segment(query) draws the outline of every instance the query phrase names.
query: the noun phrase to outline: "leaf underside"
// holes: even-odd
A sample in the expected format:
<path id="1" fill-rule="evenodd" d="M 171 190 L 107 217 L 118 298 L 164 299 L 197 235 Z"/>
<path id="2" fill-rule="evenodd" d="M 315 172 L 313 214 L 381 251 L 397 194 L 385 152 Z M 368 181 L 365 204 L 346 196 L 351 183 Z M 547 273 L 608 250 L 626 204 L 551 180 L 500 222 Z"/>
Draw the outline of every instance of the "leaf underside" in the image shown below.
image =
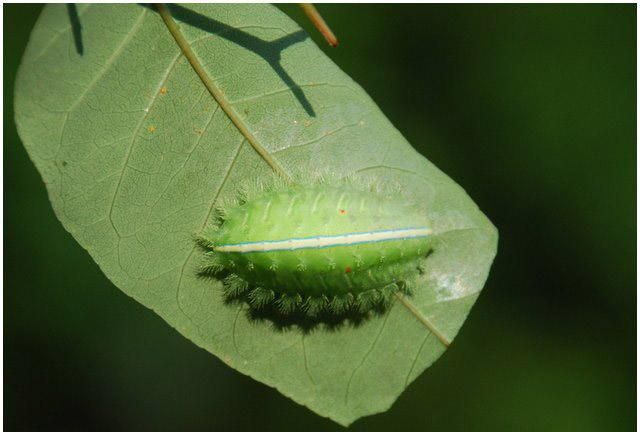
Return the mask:
<path id="1" fill-rule="evenodd" d="M 271 5 L 208 5 L 171 6 L 171 12 L 202 68 L 256 140 L 251 144 L 207 90 L 154 9 L 138 5 L 77 5 L 76 25 L 69 19 L 71 6 L 47 5 L 34 29 L 19 72 L 15 93 L 16 120 L 23 143 L 43 178 L 57 217 L 117 287 L 154 311 L 186 337 L 237 370 L 271 386 L 319 414 L 346 425 L 363 416 L 387 410 L 405 388 L 443 353 L 447 342 L 453 340 L 483 286 L 496 251 L 497 231 L 460 187 L 412 149 L 363 90 L 326 57 L 294 22 Z M 400 183 L 408 194 L 427 204 L 438 241 L 412 296 L 400 298 L 383 314 L 362 321 L 307 327 L 250 315 L 244 304 L 226 304 L 220 283 L 198 275 L 203 257 L 193 238 L 214 216 L 216 204 L 232 197 L 246 178 L 275 176 L 273 168 L 256 152 L 256 143 L 290 175 L 328 170 L 342 175 L 369 176 Z"/>

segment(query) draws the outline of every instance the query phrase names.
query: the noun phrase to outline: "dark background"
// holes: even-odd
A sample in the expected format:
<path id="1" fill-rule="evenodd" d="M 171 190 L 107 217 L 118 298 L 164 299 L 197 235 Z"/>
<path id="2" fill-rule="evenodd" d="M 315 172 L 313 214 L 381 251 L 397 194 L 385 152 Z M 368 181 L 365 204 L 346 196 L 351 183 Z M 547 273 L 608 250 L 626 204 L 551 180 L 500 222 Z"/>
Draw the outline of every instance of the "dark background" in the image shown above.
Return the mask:
<path id="1" fill-rule="evenodd" d="M 318 5 L 342 43 L 335 50 L 328 47 L 293 4 L 283 8 L 306 27 L 337 64 L 363 86 L 413 145 L 467 190 L 500 231 L 499 252 L 484 290 L 452 347 L 405 391 L 389 412 L 360 420 L 351 429 L 363 431 L 415 430 L 426 431 L 631 431 L 635 426 L 636 230 L 636 5 L 449 5 Z M 36 5 L 4 6 L 4 420 L 7 430 L 185 430 L 331 431 L 342 428 L 285 398 L 276 391 L 234 371 L 181 336 L 151 312 L 116 289 L 55 218 L 41 180 L 19 140 L 13 121 L 13 89 L 16 69 L 40 7 Z"/>

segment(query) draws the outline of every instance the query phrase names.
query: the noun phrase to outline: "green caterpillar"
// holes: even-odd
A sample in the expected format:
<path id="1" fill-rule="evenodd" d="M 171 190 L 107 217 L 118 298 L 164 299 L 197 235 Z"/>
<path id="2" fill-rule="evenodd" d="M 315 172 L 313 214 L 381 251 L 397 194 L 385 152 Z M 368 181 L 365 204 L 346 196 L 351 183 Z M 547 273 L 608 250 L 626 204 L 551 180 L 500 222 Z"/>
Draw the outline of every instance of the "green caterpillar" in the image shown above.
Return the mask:
<path id="1" fill-rule="evenodd" d="M 398 189 L 387 189 L 368 183 L 343 180 L 336 182 L 316 181 L 306 184 L 275 183 L 268 186 L 258 185 L 245 189 L 237 201 L 218 208 L 218 220 L 201 234 L 200 243 L 207 249 L 205 271 L 222 275 L 226 294 L 231 297 L 245 296 L 253 308 L 274 305 L 283 314 L 301 310 L 311 316 L 324 312 L 340 314 L 353 310 L 364 313 L 376 307 L 387 307 L 396 292 L 411 293 L 414 280 L 421 270 L 422 262 L 432 246 L 432 233 L 424 209 L 403 197 Z"/>

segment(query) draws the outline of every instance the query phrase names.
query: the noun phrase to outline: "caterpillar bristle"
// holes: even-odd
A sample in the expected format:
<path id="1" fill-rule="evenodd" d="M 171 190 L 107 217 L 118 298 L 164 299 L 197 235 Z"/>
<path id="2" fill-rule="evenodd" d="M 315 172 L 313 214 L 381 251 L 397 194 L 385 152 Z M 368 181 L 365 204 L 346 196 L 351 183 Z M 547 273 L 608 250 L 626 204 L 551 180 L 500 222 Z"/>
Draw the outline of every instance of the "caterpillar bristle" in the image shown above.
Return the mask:
<path id="1" fill-rule="evenodd" d="M 203 236 L 195 236 L 194 239 L 197 245 L 204 249 L 210 249 L 214 248 L 212 243 L 207 237 Z"/>
<path id="2" fill-rule="evenodd" d="M 379 302 L 381 298 L 379 292 L 375 289 L 371 289 L 358 294 L 357 300 L 357 306 L 359 312 L 364 312 L 376 306 Z"/>
<path id="3" fill-rule="evenodd" d="M 380 297 L 380 301 L 382 305 L 386 305 L 392 302 L 395 294 L 399 289 L 398 285 L 396 283 L 392 283 L 379 289 Z"/>
<path id="4" fill-rule="evenodd" d="M 326 296 L 316 297 L 308 297 L 303 306 L 303 309 L 309 316 L 314 317 L 321 313 L 321 312 L 325 310 L 329 303 L 329 301 Z"/>
<path id="5" fill-rule="evenodd" d="M 222 225 L 226 220 L 228 216 L 229 207 L 228 207 L 224 205 L 219 205 L 215 207 L 214 212 L 214 219 L 217 225 Z"/>
<path id="6" fill-rule="evenodd" d="M 408 295 L 412 295 L 414 291 L 415 287 L 415 280 L 411 279 L 407 279 L 402 281 L 402 283 L 399 283 L 399 291 L 404 294 Z"/>
<path id="7" fill-rule="evenodd" d="M 207 264 L 202 267 L 202 274 L 207 275 L 214 276 L 220 273 L 225 268 L 221 265 L 217 264 Z"/>
<path id="8" fill-rule="evenodd" d="M 335 313 L 339 315 L 346 313 L 351 307 L 353 301 L 353 297 L 350 293 L 345 295 L 337 295 L 333 298 L 329 304 L 329 308 Z"/>
<path id="9" fill-rule="evenodd" d="M 249 284 L 245 280 L 234 274 L 231 274 L 224 279 L 223 283 L 225 294 L 230 297 L 238 297 L 246 293 L 249 288 Z"/>
<path id="10" fill-rule="evenodd" d="M 257 287 L 250 291 L 248 295 L 251 305 L 257 308 L 262 308 L 273 301 L 275 297 L 275 293 L 270 289 L 265 288 L 261 287 Z"/>
<path id="11" fill-rule="evenodd" d="M 279 311 L 283 314 L 289 314 L 293 312 L 299 308 L 303 303 L 302 297 L 298 294 L 291 295 L 289 294 L 282 294 L 275 303 Z"/>

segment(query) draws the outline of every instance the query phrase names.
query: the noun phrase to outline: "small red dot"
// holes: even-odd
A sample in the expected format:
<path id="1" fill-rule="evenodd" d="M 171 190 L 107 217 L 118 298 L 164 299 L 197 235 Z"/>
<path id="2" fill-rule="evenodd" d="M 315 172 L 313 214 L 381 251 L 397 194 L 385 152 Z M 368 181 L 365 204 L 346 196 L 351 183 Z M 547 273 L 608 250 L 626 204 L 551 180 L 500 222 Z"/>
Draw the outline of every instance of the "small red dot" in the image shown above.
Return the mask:
<path id="1" fill-rule="evenodd" d="M 346 210 L 342 209 L 339 209 L 339 213 L 342 215 L 346 214 L 347 213 Z"/>
<path id="2" fill-rule="evenodd" d="M 345 269 L 345 273 L 351 273 L 352 271 L 351 267 L 346 267 Z"/>

